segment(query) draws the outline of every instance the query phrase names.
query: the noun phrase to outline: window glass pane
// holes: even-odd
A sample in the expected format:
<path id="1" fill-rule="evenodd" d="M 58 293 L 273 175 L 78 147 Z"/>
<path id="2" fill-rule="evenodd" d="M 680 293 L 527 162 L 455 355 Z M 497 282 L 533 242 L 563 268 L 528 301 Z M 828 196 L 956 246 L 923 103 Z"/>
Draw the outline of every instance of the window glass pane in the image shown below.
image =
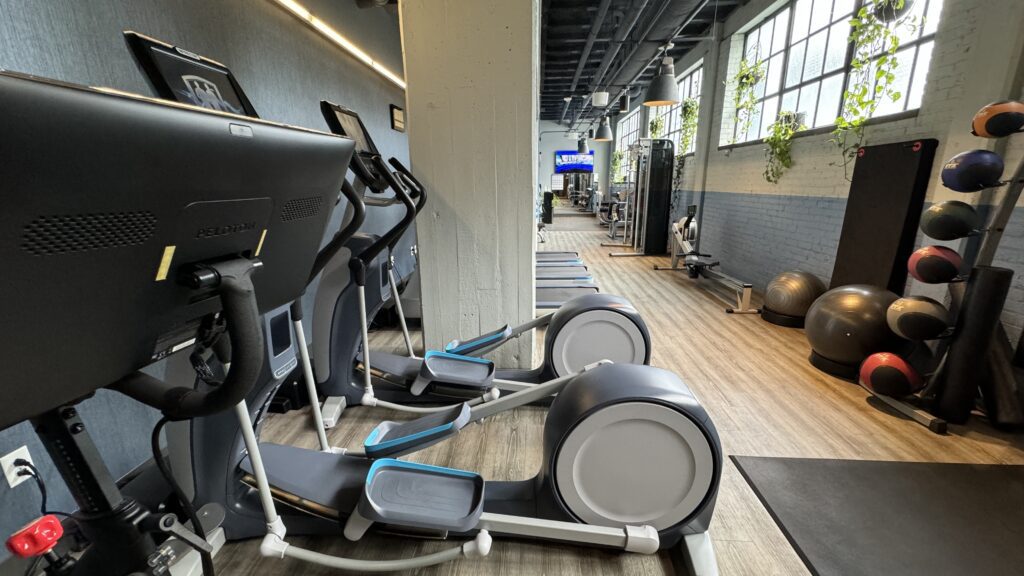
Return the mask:
<path id="1" fill-rule="evenodd" d="M 830 30 L 828 42 L 827 54 L 824 67 L 824 73 L 831 72 L 843 67 L 847 53 L 848 43 L 849 24 L 845 21 L 833 25 Z"/>
<path id="2" fill-rule="evenodd" d="M 831 22 L 831 16 L 832 0 L 813 0 L 813 9 L 810 22 L 810 32 L 812 33 L 825 27 Z"/>
<path id="3" fill-rule="evenodd" d="M 773 21 L 769 21 L 761 27 L 758 41 L 757 56 L 763 59 L 767 59 L 771 53 L 771 45 L 773 29 Z"/>
<path id="4" fill-rule="evenodd" d="M 855 0 L 836 0 L 833 9 L 833 14 L 832 21 L 844 20 L 852 14 L 855 3 Z"/>
<path id="5" fill-rule="evenodd" d="M 809 80 L 821 75 L 822 69 L 824 62 L 827 37 L 827 31 L 822 31 L 809 38 L 806 58 L 803 73 L 803 81 Z"/>
<path id="6" fill-rule="evenodd" d="M 915 109 L 920 107 L 926 85 L 927 74 L 929 69 L 934 45 L 934 42 L 927 42 L 919 47 L 916 66 L 914 71 L 911 89 L 908 98 L 908 109 Z"/>
<path id="7" fill-rule="evenodd" d="M 839 105 L 842 92 L 844 75 L 840 73 L 827 78 L 822 81 L 819 99 L 818 108 L 812 125 L 810 117 L 806 121 L 809 126 L 817 127 L 830 125 L 833 124 L 839 115 Z"/>
<path id="8" fill-rule="evenodd" d="M 766 136 L 769 130 L 769 126 L 776 120 L 778 111 L 778 97 L 772 97 L 764 101 L 764 111 L 761 118 L 760 135 L 762 137 Z"/>
<path id="9" fill-rule="evenodd" d="M 799 101 L 796 112 L 800 113 L 804 113 L 806 118 L 805 122 L 815 117 L 819 84 L 820 83 L 816 82 L 804 87 L 800 91 Z"/>
<path id="10" fill-rule="evenodd" d="M 775 24 L 772 45 L 772 54 L 781 52 L 786 46 L 787 38 L 787 30 L 789 22 L 789 9 L 787 8 L 780 13 L 775 19 Z"/>
<path id="11" fill-rule="evenodd" d="M 761 111 L 761 107 L 757 106 L 751 117 L 751 120 L 749 128 L 744 136 L 740 141 L 747 141 L 757 139 L 760 126 Z"/>
<path id="12" fill-rule="evenodd" d="M 895 28 L 898 37 L 902 45 L 920 37 L 923 29 L 922 24 L 925 14 L 926 2 L 923 0 L 919 0 L 912 5 L 908 14 L 903 17 Z"/>
<path id="13" fill-rule="evenodd" d="M 881 97 L 875 115 L 880 116 L 903 111 L 908 96 L 907 94 L 916 48 L 913 47 L 896 52 L 897 65 L 894 71 L 895 79 L 890 86 L 891 90 L 899 93 L 899 98 L 895 101 L 888 96 Z"/>
<path id="14" fill-rule="evenodd" d="M 775 94 L 779 92 L 782 75 L 783 59 L 784 54 L 778 54 L 768 62 L 766 78 L 766 93 L 770 95 Z"/>
<path id="15" fill-rule="evenodd" d="M 760 29 L 758 28 L 750 32 L 746 37 L 745 41 L 744 58 L 751 60 L 756 57 L 758 48 L 758 41 Z"/>
<path id="16" fill-rule="evenodd" d="M 791 48 L 788 64 L 788 68 L 786 76 L 785 86 L 788 87 L 794 86 L 800 82 L 804 61 L 804 56 L 807 44 L 806 40 L 801 42 Z"/>
<path id="17" fill-rule="evenodd" d="M 792 37 L 792 42 L 796 42 L 806 37 L 811 14 L 811 9 L 813 0 L 798 0 L 795 7 Z"/>
<path id="18" fill-rule="evenodd" d="M 797 108 L 799 92 L 798 90 L 792 90 L 787 92 L 783 95 L 780 108 L 780 112 L 794 112 Z"/>
<path id="19" fill-rule="evenodd" d="M 943 2 L 942 0 L 929 0 L 922 30 L 923 35 L 933 34 L 937 31 Z"/>

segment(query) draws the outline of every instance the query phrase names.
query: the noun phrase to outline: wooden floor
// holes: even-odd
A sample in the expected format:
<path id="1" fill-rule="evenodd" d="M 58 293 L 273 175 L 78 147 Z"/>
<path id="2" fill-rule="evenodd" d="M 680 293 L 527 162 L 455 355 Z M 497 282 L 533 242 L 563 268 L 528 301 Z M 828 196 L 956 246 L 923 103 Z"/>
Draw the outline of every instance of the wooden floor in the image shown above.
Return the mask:
<path id="1" fill-rule="evenodd" d="M 726 455 L 743 455 L 915 461 L 1024 464 L 1024 439 L 995 432 L 977 418 L 967 427 L 953 427 L 949 435 L 939 436 L 882 408 L 860 388 L 818 372 L 806 360 L 809 350 L 803 331 L 772 326 L 754 315 L 736 316 L 724 314 L 722 302 L 683 274 L 652 270 L 654 264 L 666 264 L 667 258 L 608 258 L 609 249 L 599 245 L 606 238 L 589 223 L 568 216 L 550 230 L 542 250 L 578 250 L 592 270 L 603 292 L 629 297 L 648 323 L 654 344 L 652 363 L 681 375 L 707 407 L 720 434 Z M 711 530 L 722 575 L 808 575 L 798 557 L 730 461 L 726 460 L 718 502 Z M 477 470 L 490 480 L 522 479 L 532 476 L 539 466 L 543 408 L 523 408 L 472 426 L 453 439 L 411 457 L 417 461 Z M 453 574 L 652 575 L 673 573 L 668 559 L 554 545 L 498 540 L 489 559 L 459 562 L 415 572 L 422 575 Z M 293 542 L 319 551 L 367 559 L 405 557 L 445 548 L 452 543 L 415 541 L 377 535 L 355 545 L 340 538 L 294 538 Z M 261 559 L 256 541 L 231 544 L 218 556 L 219 573 L 227 575 L 329 574 L 333 571 L 295 562 Z M 343 423 L 329 433 L 334 445 L 356 447 L 380 418 L 404 418 L 376 409 L 357 408 L 346 411 Z M 306 411 L 271 417 L 262 438 L 312 448 L 316 446 Z M 399 341 L 395 334 L 377 335 L 382 344 L 394 346 Z"/>

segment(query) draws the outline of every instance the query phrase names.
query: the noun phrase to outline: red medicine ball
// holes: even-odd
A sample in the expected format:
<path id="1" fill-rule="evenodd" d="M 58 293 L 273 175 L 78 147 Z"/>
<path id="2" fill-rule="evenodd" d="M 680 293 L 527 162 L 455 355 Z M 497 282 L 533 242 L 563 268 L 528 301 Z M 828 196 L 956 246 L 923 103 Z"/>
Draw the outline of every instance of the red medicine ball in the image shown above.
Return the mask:
<path id="1" fill-rule="evenodd" d="M 917 280 L 928 284 L 948 283 L 957 278 L 962 262 L 960 255 L 952 249 L 942 246 L 928 246 L 917 249 L 913 252 L 908 261 L 908 272 Z"/>
<path id="2" fill-rule="evenodd" d="M 883 352 L 870 355 L 862 364 L 860 370 L 860 384 L 873 393 L 898 398 L 907 396 L 920 390 L 924 387 L 924 383 L 918 372 L 903 359 L 895 354 Z"/>

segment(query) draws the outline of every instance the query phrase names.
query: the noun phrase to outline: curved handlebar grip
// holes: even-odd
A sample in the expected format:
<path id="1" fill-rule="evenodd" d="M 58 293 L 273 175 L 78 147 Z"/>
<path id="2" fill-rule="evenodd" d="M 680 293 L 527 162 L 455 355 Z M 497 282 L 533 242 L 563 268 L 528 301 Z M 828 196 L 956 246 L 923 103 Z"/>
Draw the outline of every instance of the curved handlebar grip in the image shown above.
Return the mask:
<path id="1" fill-rule="evenodd" d="M 417 217 L 425 205 L 426 201 L 426 195 L 422 191 L 415 194 L 410 194 L 411 197 L 416 198 L 416 211 Z M 412 190 L 416 190 L 415 185 L 407 175 L 401 172 L 398 172 L 398 177 L 407 188 Z"/>
<path id="2" fill-rule="evenodd" d="M 419 194 L 426 195 L 426 187 L 412 174 L 410 170 L 395 157 L 391 157 L 389 160 L 390 165 L 397 171 L 409 179 Z"/>
<path id="3" fill-rule="evenodd" d="M 218 291 L 222 304 L 231 343 L 231 365 L 225 381 L 214 389 L 202 390 L 168 383 L 138 371 L 115 383 L 111 388 L 162 411 L 168 418 L 177 420 L 210 415 L 230 408 L 245 398 L 259 378 L 264 358 L 264 346 L 262 326 L 251 275 L 262 264 L 257 260 L 237 259 L 210 266 L 220 275 Z"/>
<path id="4" fill-rule="evenodd" d="M 385 247 L 392 247 L 413 222 L 416 216 L 416 208 L 412 200 L 401 184 L 386 166 L 380 156 L 374 156 L 373 162 L 378 171 L 382 175 L 407 210 L 401 221 L 389 230 L 375 242 L 369 246 L 355 258 L 366 268 Z"/>
<path id="5" fill-rule="evenodd" d="M 336 233 L 330 242 L 322 249 L 317 254 L 308 280 L 307 285 L 316 277 L 345 244 L 358 230 L 365 220 L 366 206 L 360 195 L 346 179 L 342 186 L 342 193 L 354 208 L 352 218 L 346 226 Z"/>

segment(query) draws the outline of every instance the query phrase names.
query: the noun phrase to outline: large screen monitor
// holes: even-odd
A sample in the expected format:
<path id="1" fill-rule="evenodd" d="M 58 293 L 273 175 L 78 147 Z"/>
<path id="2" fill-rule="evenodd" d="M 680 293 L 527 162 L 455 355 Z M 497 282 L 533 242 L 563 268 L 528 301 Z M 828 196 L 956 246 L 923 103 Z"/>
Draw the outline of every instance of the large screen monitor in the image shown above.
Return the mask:
<path id="1" fill-rule="evenodd" d="M 592 151 L 586 154 L 582 154 L 575 150 L 564 150 L 555 152 L 555 173 L 589 173 L 594 171 L 594 152 Z"/>
<path id="2" fill-rule="evenodd" d="M 179 274 L 195 263 L 246 256 L 259 258 L 265 265 L 253 275 L 261 313 L 294 301 L 304 288 L 355 144 L 350 139 L 128 94 L 71 85 L 0 71 L 1 150 L 0 179 L 0 251 L 0 301 L 4 302 L 3 328 L 8 335 L 0 349 L 0 364 L 9 376 L 0 385 L 0 429 L 86 395 L 188 345 L 200 319 L 220 309 L 220 299 L 213 292 L 198 292 L 178 284 Z"/>

